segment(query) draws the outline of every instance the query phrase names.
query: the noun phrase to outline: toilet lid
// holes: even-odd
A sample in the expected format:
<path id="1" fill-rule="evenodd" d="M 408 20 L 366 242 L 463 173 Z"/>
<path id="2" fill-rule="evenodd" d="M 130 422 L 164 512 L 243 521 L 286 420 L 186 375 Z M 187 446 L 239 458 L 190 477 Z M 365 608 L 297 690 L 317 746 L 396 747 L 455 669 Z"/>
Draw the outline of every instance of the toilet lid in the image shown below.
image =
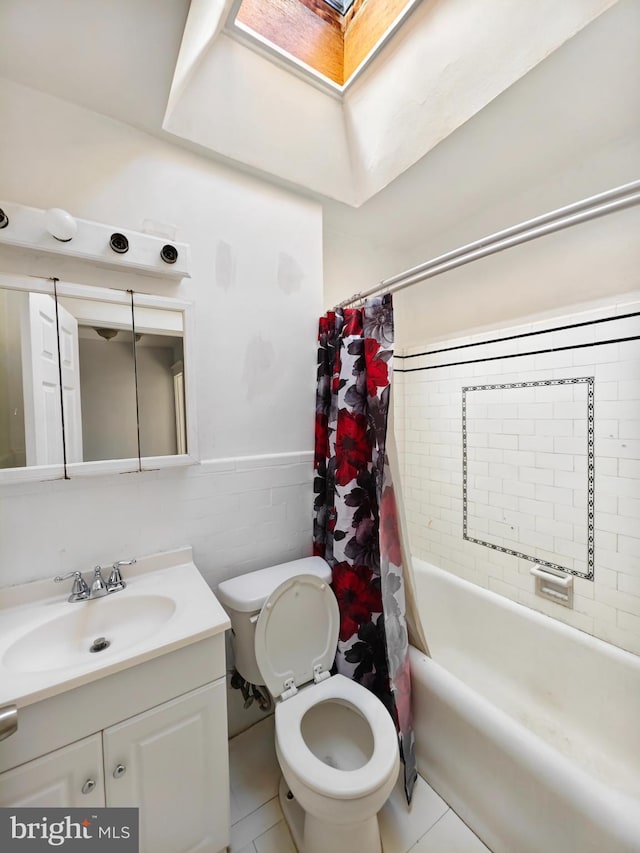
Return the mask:
<path id="1" fill-rule="evenodd" d="M 314 680 L 314 666 L 327 673 L 333 664 L 338 640 L 340 619 L 337 601 L 328 583 L 315 575 L 299 575 L 282 582 L 266 600 L 256 624 L 255 647 L 257 663 L 266 685 L 272 694 L 278 697 L 293 684 L 297 687 Z"/>

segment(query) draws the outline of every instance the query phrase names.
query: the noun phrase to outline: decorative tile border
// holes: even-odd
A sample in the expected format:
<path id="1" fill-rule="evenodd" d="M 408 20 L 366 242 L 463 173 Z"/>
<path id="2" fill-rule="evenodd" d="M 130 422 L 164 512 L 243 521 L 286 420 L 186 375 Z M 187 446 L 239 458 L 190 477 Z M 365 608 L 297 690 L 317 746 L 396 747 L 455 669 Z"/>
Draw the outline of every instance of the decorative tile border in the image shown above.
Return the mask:
<path id="1" fill-rule="evenodd" d="M 593 581 L 594 577 L 594 491 L 595 487 L 594 416 L 594 377 L 522 382 L 506 384 L 491 384 L 475 386 L 466 386 L 462 388 L 462 434 L 463 456 L 463 538 L 468 541 L 523 559 L 533 562 L 548 568 L 557 570 Z M 468 464 L 467 453 L 467 392 L 560 385 L 575 385 L 577 384 L 587 384 L 587 390 L 587 573 L 582 572 L 502 546 L 469 536 L 467 525 L 468 516 L 467 507 Z"/>

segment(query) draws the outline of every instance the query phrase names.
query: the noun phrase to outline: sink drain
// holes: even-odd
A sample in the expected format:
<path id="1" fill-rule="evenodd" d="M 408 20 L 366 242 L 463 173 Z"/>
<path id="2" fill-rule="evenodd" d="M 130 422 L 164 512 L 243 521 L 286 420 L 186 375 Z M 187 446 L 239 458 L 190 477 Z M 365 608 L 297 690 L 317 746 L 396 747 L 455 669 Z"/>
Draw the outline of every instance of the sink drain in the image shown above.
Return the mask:
<path id="1" fill-rule="evenodd" d="M 89 652 L 94 653 L 99 652 L 104 650 L 110 646 L 110 641 L 104 637 L 100 637 L 95 639 L 90 647 Z"/>

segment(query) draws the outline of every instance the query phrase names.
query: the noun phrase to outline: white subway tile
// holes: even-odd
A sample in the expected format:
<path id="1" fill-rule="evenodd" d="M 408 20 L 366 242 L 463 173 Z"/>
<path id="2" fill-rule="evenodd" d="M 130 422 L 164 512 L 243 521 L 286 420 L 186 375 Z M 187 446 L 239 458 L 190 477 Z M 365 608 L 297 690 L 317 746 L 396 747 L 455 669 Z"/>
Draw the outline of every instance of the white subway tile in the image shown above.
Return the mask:
<path id="1" fill-rule="evenodd" d="M 624 420 L 620 422 L 618 436 L 621 439 L 629 439 L 640 440 L 640 419 L 636 419 L 634 420 Z M 640 411 L 640 404 L 638 404 L 638 408 Z"/>
<path id="2" fill-rule="evenodd" d="M 640 637 L 640 615 L 633 614 L 623 610 L 618 610 L 617 615 L 617 626 L 623 630 L 628 631 Z"/>
<path id="3" fill-rule="evenodd" d="M 632 537 L 639 532 L 639 523 L 637 517 L 626 517 L 615 514 L 611 514 L 602 512 L 597 512 L 595 519 L 595 527 L 597 531 L 608 531 L 613 533 L 622 534 L 628 537 Z M 640 539 L 637 544 L 640 546 Z"/>
<path id="4" fill-rule="evenodd" d="M 524 467 L 519 469 L 519 480 L 524 483 L 543 484 L 550 486 L 554 483 L 554 471 L 543 468 L 530 468 Z"/>
<path id="5" fill-rule="evenodd" d="M 542 436 L 543 435 L 527 436 L 518 436 L 518 451 L 530 451 L 553 452 L 554 448 L 554 438 L 552 435 Z"/>
<path id="6" fill-rule="evenodd" d="M 574 456 L 570 454 L 550 453 L 536 453 L 536 466 L 540 468 L 555 469 L 570 471 L 574 471 Z"/>
<path id="7" fill-rule="evenodd" d="M 523 498 L 519 498 L 519 511 L 530 514 L 549 518 L 554 518 L 554 507 L 553 503 L 536 500 L 530 500 Z"/>
<path id="8" fill-rule="evenodd" d="M 568 505 L 572 500 L 574 490 L 545 485 L 539 483 L 536 487 L 536 500 L 543 501 L 548 501 Z"/>
<path id="9" fill-rule="evenodd" d="M 541 436 L 550 436 L 554 438 L 562 436 L 570 437 L 574 435 L 574 420 L 569 418 L 565 419 L 554 418 L 549 420 L 540 420 L 535 422 L 535 434 Z"/>
<path id="10" fill-rule="evenodd" d="M 626 575 L 621 573 L 622 574 L 617 575 L 619 591 L 626 594 L 640 598 L 640 574 L 637 576 Z"/>
<path id="11" fill-rule="evenodd" d="M 527 527 L 523 526 L 520 530 L 520 539 L 523 547 L 519 549 L 524 553 L 528 548 L 538 548 L 548 551 L 552 551 L 554 547 L 554 541 L 553 536 L 533 529 L 533 524 Z"/>
<path id="12" fill-rule="evenodd" d="M 504 482 L 503 490 L 506 494 L 510 494 L 531 499 L 535 498 L 535 483 L 526 483 L 518 481 Z"/>
<path id="13" fill-rule="evenodd" d="M 640 655 L 640 633 L 636 633 L 625 630 L 618 626 L 607 623 L 602 623 L 596 622 L 593 633 L 600 638 L 632 653 Z"/>
<path id="14" fill-rule="evenodd" d="M 629 478 L 640 479 L 640 458 L 626 458 L 619 460 L 618 470 L 621 478 Z"/>
<path id="15" fill-rule="evenodd" d="M 632 536 L 618 534 L 618 552 L 622 555 L 626 555 L 640 559 L 640 539 Z"/>
<path id="16" fill-rule="evenodd" d="M 618 399 L 623 400 L 640 400 L 640 379 L 626 379 L 617 383 L 618 393 Z"/>
<path id="17" fill-rule="evenodd" d="M 579 594 L 574 594 L 574 610 L 592 617 L 599 622 L 607 622 L 613 625 L 617 625 L 617 612 L 616 608 L 602 602 Z"/>

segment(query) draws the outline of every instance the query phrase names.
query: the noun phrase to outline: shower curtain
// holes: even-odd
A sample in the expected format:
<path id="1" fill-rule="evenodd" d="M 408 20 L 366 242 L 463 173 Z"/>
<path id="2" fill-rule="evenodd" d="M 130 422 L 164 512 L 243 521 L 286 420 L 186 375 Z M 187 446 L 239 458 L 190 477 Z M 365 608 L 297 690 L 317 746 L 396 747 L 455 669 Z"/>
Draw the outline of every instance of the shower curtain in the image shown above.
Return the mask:
<path id="1" fill-rule="evenodd" d="M 389 466 L 387 429 L 390 409 L 394 332 L 392 298 L 390 294 L 366 300 L 362 308 L 337 308 L 319 319 L 315 444 L 314 553 L 326 559 L 332 568 L 332 584 L 340 609 L 340 629 L 336 663 L 337 671 L 370 688 L 386 705 L 397 727 L 400 751 L 404 766 L 405 792 L 409 803 L 417 776 L 411 713 L 407 623 L 402 542 L 396 496 Z"/>

